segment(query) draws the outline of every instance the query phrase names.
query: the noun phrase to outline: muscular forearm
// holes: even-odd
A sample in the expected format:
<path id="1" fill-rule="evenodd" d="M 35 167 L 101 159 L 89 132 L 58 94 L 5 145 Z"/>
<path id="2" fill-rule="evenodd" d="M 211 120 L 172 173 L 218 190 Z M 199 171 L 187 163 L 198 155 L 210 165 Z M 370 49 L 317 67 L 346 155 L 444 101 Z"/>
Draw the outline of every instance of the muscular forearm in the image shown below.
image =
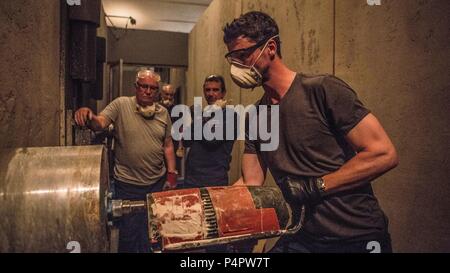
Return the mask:
<path id="1" fill-rule="evenodd" d="M 358 153 L 352 159 L 347 162 L 338 170 L 323 177 L 325 184 L 326 191 L 341 190 L 354 187 L 372 180 L 398 165 L 398 159 L 395 148 L 381 125 L 374 115 L 369 114 L 354 127 L 346 136 L 346 140 Z"/>
<path id="2" fill-rule="evenodd" d="M 323 177 L 327 191 L 337 191 L 347 189 L 358 186 L 362 183 L 370 181 L 374 179 L 393 168 L 398 164 L 397 159 L 398 161 L 395 151 L 379 152 L 375 152 L 363 151 L 359 153 L 345 164 L 338 170 Z"/>
<path id="3" fill-rule="evenodd" d="M 239 186 L 262 186 L 265 180 L 267 167 L 261 165 L 259 160 L 256 154 L 248 154 L 244 153 L 242 160 L 242 176 L 232 185 Z"/>

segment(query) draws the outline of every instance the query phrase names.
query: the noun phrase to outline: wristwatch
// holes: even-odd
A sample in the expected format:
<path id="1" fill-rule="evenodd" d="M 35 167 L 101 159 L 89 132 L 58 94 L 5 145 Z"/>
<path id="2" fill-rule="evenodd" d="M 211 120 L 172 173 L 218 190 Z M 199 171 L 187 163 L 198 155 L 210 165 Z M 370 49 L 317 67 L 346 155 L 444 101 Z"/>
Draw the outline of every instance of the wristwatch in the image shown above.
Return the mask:
<path id="1" fill-rule="evenodd" d="M 321 177 L 317 178 L 316 179 L 316 184 L 319 190 L 321 195 L 325 194 L 326 188 L 324 181 Z"/>

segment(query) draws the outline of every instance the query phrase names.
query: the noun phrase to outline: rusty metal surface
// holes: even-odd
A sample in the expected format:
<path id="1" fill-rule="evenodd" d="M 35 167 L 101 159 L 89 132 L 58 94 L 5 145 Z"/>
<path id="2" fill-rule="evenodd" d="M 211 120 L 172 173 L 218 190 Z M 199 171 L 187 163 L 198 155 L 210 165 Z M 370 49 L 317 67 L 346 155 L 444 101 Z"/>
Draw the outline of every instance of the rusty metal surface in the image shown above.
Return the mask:
<path id="1" fill-rule="evenodd" d="M 101 146 L 76 146 L 74 147 L 58 147 L 24 148 L 0 150 L 0 252 L 70 252 L 66 247 L 71 241 L 79 242 L 80 252 L 110 252 L 110 240 L 108 234 L 105 203 L 105 194 L 108 189 L 108 164 L 105 149 Z"/>

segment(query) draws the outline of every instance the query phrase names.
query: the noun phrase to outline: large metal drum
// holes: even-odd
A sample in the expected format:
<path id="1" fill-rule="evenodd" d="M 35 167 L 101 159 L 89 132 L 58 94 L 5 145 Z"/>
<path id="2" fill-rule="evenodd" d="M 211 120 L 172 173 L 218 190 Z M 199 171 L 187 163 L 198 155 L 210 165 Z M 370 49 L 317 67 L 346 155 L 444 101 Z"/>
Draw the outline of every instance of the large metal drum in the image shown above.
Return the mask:
<path id="1" fill-rule="evenodd" d="M 109 252 L 111 243 L 107 225 L 105 197 L 109 186 L 107 153 L 103 146 L 78 146 L 74 147 L 47 147 L 0 150 L 0 252 L 68 252 L 72 251 L 89 252 Z"/>

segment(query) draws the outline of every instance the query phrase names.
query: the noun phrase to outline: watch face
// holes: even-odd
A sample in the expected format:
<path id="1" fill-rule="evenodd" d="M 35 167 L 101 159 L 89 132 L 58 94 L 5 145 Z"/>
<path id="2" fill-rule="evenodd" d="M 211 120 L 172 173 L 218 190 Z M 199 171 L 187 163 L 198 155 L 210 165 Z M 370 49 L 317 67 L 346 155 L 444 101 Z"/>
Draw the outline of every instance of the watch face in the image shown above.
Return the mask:
<path id="1" fill-rule="evenodd" d="M 317 180 L 317 184 L 319 188 L 321 191 L 325 191 L 325 186 L 324 182 L 322 178 L 318 178 Z"/>

